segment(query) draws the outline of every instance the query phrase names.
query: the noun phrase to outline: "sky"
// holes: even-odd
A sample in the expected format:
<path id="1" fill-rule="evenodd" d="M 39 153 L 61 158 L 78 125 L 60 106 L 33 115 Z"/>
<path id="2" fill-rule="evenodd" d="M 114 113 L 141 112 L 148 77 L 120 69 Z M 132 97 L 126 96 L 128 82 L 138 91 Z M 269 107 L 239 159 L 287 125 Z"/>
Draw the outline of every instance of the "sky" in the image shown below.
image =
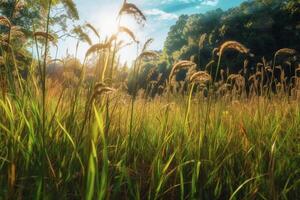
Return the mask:
<path id="1" fill-rule="evenodd" d="M 135 34 L 138 40 L 142 43 L 151 37 L 155 40 L 150 47 L 151 50 L 160 50 L 162 49 L 170 27 L 175 24 L 179 16 L 183 14 L 187 14 L 204 13 L 210 10 L 214 10 L 218 8 L 225 10 L 237 6 L 245 0 L 127 0 L 128 3 L 133 3 L 137 5 L 147 17 L 147 20 L 144 26 L 139 25 L 129 16 L 122 17 L 121 25 L 130 28 Z M 115 32 L 117 28 L 116 20 L 119 10 L 123 3 L 123 0 L 74 0 L 79 11 L 80 21 L 74 23 L 77 24 L 83 24 L 87 22 L 91 23 L 100 33 L 102 39 Z M 71 38 L 59 39 L 58 58 L 64 58 L 67 53 L 75 56 L 75 52 L 77 40 Z M 126 62 L 130 64 L 135 58 L 137 54 L 136 49 L 132 44 L 131 46 L 124 48 L 120 53 L 122 63 Z M 78 53 L 78 58 L 83 61 L 85 53 L 89 47 L 88 44 L 80 43 Z M 97 43 L 98 39 L 90 31 L 89 34 L 93 40 L 93 43 Z M 50 54 L 55 55 L 55 51 L 53 48 Z M 121 38 L 129 41 L 125 35 Z"/>

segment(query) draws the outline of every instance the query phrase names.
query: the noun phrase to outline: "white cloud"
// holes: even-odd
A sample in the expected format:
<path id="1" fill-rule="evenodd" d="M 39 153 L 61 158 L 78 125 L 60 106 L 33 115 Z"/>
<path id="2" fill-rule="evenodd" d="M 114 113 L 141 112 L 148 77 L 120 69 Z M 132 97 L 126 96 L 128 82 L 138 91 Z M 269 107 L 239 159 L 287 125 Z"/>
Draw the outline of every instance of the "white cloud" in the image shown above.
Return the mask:
<path id="1" fill-rule="evenodd" d="M 177 3 L 194 3 L 202 1 L 200 0 L 162 0 L 161 3 L 162 4 Z"/>
<path id="2" fill-rule="evenodd" d="M 149 16 L 153 16 L 156 17 L 161 20 L 174 20 L 178 19 L 178 16 L 176 14 L 168 13 L 164 11 L 157 9 L 152 9 L 144 11 L 145 14 Z"/>
<path id="3" fill-rule="evenodd" d="M 219 0 L 204 0 L 201 4 L 201 5 L 212 6 L 216 6 L 219 2 Z"/>

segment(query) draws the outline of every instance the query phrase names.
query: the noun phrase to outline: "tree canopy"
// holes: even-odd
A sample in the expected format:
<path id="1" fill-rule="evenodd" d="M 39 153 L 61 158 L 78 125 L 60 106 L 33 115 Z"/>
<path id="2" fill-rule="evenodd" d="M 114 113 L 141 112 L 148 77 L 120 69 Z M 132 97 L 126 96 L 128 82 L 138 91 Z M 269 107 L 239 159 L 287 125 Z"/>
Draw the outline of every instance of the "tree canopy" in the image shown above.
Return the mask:
<path id="1" fill-rule="evenodd" d="M 239 41 L 248 47 L 254 53 L 256 58 L 260 58 L 264 56 L 270 60 L 276 50 L 286 47 L 300 50 L 300 0 L 254 0 L 244 2 L 238 7 L 230 9 L 226 11 L 219 9 L 202 14 L 195 14 L 190 16 L 182 15 L 178 20 L 175 25 L 171 27 L 164 45 L 164 53 L 168 55 L 173 60 L 190 59 L 191 56 L 196 56 L 198 67 L 204 67 L 205 63 L 208 63 L 211 58 L 211 53 L 213 49 L 220 46 L 224 41 L 233 40 Z M 202 34 L 207 34 L 202 48 L 198 45 Z"/>

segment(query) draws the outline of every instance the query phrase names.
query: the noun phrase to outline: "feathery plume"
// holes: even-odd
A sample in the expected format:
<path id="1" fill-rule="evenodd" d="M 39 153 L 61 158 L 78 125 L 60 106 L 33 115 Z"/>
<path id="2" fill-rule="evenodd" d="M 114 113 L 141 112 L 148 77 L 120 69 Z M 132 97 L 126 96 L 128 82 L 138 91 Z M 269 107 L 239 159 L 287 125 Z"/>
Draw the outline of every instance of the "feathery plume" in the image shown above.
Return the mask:
<path id="1" fill-rule="evenodd" d="M 209 70 L 211 67 L 215 62 L 216 61 L 212 60 L 205 66 L 205 70 L 207 71 L 211 71 Z"/>
<path id="2" fill-rule="evenodd" d="M 203 49 L 205 40 L 206 40 L 207 34 L 205 33 L 200 36 L 199 44 L 199 48 L 202 49 Z"/>
<path id="3" fill-rule="evenodd" d="M 90 31 L 91 29 L 93 33 L 99 38 L 100 38 L 100 35 L 96 28 L 91 24 L 90 23 L 86 23 L 85 26 L 86 27 L 90 29 Z"/>
<path id="4" fill-rule="evenodd" d="M 220 56 L 228 49 L 232 49 L 238 51 L 238 52 L 246 54 L 249 53 L 249 49 L 248 49 L 243 45 L 240 43 L 236 41 L 227 41 L 223 43 L 220 48 L 219 52 L 219 56 Z"/>
<path id="5" fill-rule="evenodd" d="M 137 59 L 139 60 L 142 59 L 151 59 L 158 58 L 159 56 L 159 54 L 157 52 L 153 51 L 145 51 L 143 52 L 139 55 Z"/>
<path id="6" fill-rule="evenodd" d="M 92 45 L 92 41 L 88 34 L 86 34 L 83 30 L 81 26 L 75 26 L 73 30 L 71 31 L 74 33 L 79 37 L 79 39 L 89 44 L 90 45 Z"/>
<path id="7" fill-rule="evenodd" d="M 145 51 L 149 48 L 150 44 L 155 40 L 153 38 L 149 38 L 144 44 L 142 50 L 143 53 Z"/>
<path id="8" fill-rule="evenodd" d="M 133 32 L 129 29 L 123 26 L 120 26 L 119 28 L 119 32 L 125 33 L 130 36 L 130 37 L 134 42 L 138 43 L 139 42 L 136 38 Z"/>
<path id="9" fill-rule="evenodd" d="M 3 16 L 0 16 L 0 25 L 7 26 L 5 27 L 11 28 L 12 25 L 10 21 L 7 17 Z"/>
<path id="10" fill-rule="evenodd" d="M 169 76 L 169 80 L 171 83 L 172 78 L 176 73 L 182 69 L 186 69 L 192 67 L 196 65 L 194 62 L 186 60 L 183 60 L 178 62 L 174 65 L 173 66 L 173 67 Z"/>
<path id="11" fill-rule="evenodd" d="M 204 83 L 208 82 L 212 79 L 210 75 L 211 74 L 206 73 L 208 72 L 203 71 L 199 71 L 195 73 L 191 76 L 189 81 L 192 83 Z"/>
<path id="12" fill-rule="evenodd" d="M 99 44 L 92 45 L 87 51 L 85 57 L 87 57 L 92 54 L 98 51 L 109 48 L 110 46 L 110 44 L 108 43 L 97 43 Z"/>
<path id="13" fill-rule="evenodd" d="M 54 35 L 53 37 L 50 33 L 42 32 L 38 32 L 40 31 L 34 33 L 34 37 L 42 37 L 46 39 L 47 37 L 49 41 L 53 42 L 55 40 Z"/>
<path id="14" fill-rule="evenodd" d="M 123 15 L 124 14 L 132 15 L 137 21 L 139 24 L 143 24 L 146 20 L 146 18 L 142 11 L 134 4 L 130 3 L 126 3 L 128 2 L 125 0 L 124 1 L 123 5 L 119 12 L 119 16 Z"/>
<path id="15" fill-rule="evenodd" d="M 79 20 L 79 15 L 76 5 L 73 1 L 74 0 L 61 0 L 62 3 L 65 8 L 66 9 L 69 16 L 74 19 Z"/>
<path id="16" fill-rule="evenodd" d="M 153 76 L 157 71 L 157 67 L 154 67 L 150 69 L 147 75 L 147 81 L 150 81 L 153 77 Z"/>
<path id="17" fill-rule="evenodd" d="M 281 48 L 283 49 L 278 49 L 280 50 L 276 51 L 275 56 L 276 57 L 280 55 L 286 55 L 284 54 L 289 55 L 294 55 L 298 52 L 294 49 L 286 48 Z"/>
<path id="18" fill-rule="evenodd" d="M 105 94 L 109 94 L 116 91 L 114 88 L 107 87 L 103 87 L 99 89 L 94 91 L 94 93 L 92 97 L 92 99 L 94 99 L 101 96 L 101 95 Z"/>

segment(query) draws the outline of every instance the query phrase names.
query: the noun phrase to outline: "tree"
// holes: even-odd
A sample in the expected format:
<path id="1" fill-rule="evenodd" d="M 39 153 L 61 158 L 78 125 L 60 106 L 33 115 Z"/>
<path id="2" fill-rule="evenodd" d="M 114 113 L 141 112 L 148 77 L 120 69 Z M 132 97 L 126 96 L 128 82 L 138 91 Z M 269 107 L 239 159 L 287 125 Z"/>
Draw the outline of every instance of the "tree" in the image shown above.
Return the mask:
<path id="1" fill-rule="evenodd" d="M 219 9 L 202 14 L 194 14 L 190 16 L 183 15 L 178 20 L 176 24 L 172 26 L 169 33 L 164 46 L 164 53 L 170 56 L 168 59 L 172 61 L 183 59 L 188 59 L 192 56 L 200 59 L 198 66 L 202 68 L 210 61 L 213 56 L 212 53 L 213 49 L 220 46 L 224 42 L 230 40 L 235 40 L 240 42 L 245 45 L 255 54 L 255 58 L 251 58 L 252 61 L 259 61 L 263 56 L 268 60 L 272 60 L 275 51 L 286 47 L 300 50 L 300 26 L 299 22 L 300 14 L 300 0 L 254 0 L 243 2 L 240 6 L 224 11 Z M 242 66 L 243 60 L 235 57 L 235 53 L 227 52 L 224 58 L 228 58 L 230 60 L 223 59 L 224 67 Z M 196 44 L 199 42 L 199 39 L 202 34 L 206 34 L 205 44 L 202 48 L 197 50 Z M 218 56 L 214 55 L 215 59 Z"/>

